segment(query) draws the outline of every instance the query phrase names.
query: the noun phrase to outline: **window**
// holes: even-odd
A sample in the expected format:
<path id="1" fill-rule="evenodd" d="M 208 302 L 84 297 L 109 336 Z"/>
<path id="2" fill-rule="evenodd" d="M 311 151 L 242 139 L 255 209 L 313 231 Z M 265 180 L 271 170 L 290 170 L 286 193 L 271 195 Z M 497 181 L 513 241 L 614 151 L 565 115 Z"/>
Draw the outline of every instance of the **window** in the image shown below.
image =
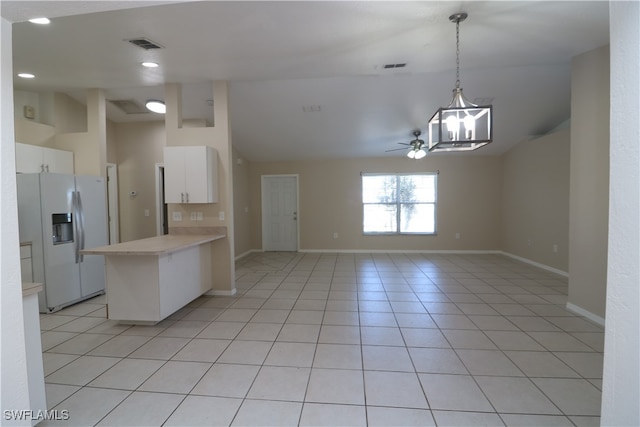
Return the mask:
<path id="1" fill-rule="evenodd" d="M 362 174 L 363 225 L 363 233 L 368 234 L 436 234 L 436 217 L 437 173 L 425 173 L 423 174 Z"/>

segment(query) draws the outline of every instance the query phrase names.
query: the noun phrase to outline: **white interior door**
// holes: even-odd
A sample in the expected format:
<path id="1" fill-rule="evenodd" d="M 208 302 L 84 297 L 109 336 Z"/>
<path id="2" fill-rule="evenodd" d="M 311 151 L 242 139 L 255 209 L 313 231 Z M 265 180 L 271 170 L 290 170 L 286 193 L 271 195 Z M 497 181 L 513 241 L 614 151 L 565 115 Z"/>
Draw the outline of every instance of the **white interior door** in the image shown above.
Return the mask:
<path id="1" fill-rule="evenodd" d="M 293 175 L 289 176 L 262 176 L 262 205 L 263 251 L 298 251 L 298 228 L 297 224 L 298 210 L 298 176 Z"/>

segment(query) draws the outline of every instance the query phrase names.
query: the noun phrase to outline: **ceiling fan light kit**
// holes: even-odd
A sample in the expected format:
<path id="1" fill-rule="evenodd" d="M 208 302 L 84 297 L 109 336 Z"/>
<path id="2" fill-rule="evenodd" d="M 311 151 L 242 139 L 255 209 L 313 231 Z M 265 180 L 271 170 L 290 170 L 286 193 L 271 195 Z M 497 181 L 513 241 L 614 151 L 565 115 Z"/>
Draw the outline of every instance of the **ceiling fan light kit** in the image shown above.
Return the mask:
<path id="1" fill-rule="evenodd" d="M 406 154 L 408 158 L 418 160 L 424 158 L 427 154 L 425 150 L 421 148 L 414 148 L 416 149 L 412 149 Z"/>
<path id="2" fill-rule="evenodd" d="M 463 12 L 450 15 L 449 20 L 456 24 L 456 82 L 451 103 L 446 107 L 439 108 L 428 122 L 428 148 L 430 152 L 473 151 L 492 142 L 492 105 L 480 106 L 475 104 L 466 99 L 460 86 L 459 71 L 460 67 L 459 40 L 459 24 L 467 18 L 467 14 Z"/>
<path id="3" fill-rule="evenodd" d="M 423 158 L 428 154 L 424 149 L 425 143 L 422 139 L 418 139 L 422 132 L 418 129 L 413 132 L 415 139 L 408 143 L 400 143 L 398 144 L 409 146 L 410 148 L 407 154 L 407 158 L 418 160 Z M 397 151 L 395 150 L 386 150 L 389 151 Z M 397 150 L 402 150 L 401 148 Z"/>

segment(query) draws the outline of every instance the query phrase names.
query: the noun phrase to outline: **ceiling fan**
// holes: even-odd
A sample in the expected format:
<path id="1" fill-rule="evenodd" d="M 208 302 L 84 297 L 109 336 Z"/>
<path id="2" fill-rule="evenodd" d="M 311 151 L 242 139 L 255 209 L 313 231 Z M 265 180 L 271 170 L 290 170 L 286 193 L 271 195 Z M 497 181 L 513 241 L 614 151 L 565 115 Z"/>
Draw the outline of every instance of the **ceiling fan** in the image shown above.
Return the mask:
<path id="1" fill-rule="evenodd" d="M 420 130 L 416 130 L 412 133 L 416 138 L 408 143 L 397 143 L 403 145 L 410 147 L 406 157 L 413 159 L 420 159 L 426 156 L 427 152 L 422 148 L 425 146 L 425 142 L 418 137 L 422 134 Z M 386 150 L 386 152 L 389 152 L 402 150 L 406 150 L 406 148 L 397 148 L 399 149 Z"/>

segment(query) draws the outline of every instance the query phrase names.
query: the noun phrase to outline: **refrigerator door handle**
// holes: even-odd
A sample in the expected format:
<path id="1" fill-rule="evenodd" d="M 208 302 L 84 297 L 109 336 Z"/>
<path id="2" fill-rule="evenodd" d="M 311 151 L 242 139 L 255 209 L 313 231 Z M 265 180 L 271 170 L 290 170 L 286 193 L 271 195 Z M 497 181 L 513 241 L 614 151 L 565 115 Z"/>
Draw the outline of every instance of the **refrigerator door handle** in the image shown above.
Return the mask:
<path id="1" fill-rule="evenodd" d="M 80 261 L 79 246 L 80 231 L 79 230 L 79 217 L 77 197 L 77 192 L 73 190 L 72 195 L 72 217 L 74 233 L 73 243 L 74 243 L 75 262 L 77 265 Z"/>
<path id="2" fill-rule="evenodd" d="M 79 224 L 80 236 L 79 249 L 85 249 L 85 232 L 84 228 L 85 220 L 84 211 L 81 198 L 81 193 L 77 191 L 77 197 Z M 79 253 L 79 261 L 83 263 L 83 255 Z"/>

